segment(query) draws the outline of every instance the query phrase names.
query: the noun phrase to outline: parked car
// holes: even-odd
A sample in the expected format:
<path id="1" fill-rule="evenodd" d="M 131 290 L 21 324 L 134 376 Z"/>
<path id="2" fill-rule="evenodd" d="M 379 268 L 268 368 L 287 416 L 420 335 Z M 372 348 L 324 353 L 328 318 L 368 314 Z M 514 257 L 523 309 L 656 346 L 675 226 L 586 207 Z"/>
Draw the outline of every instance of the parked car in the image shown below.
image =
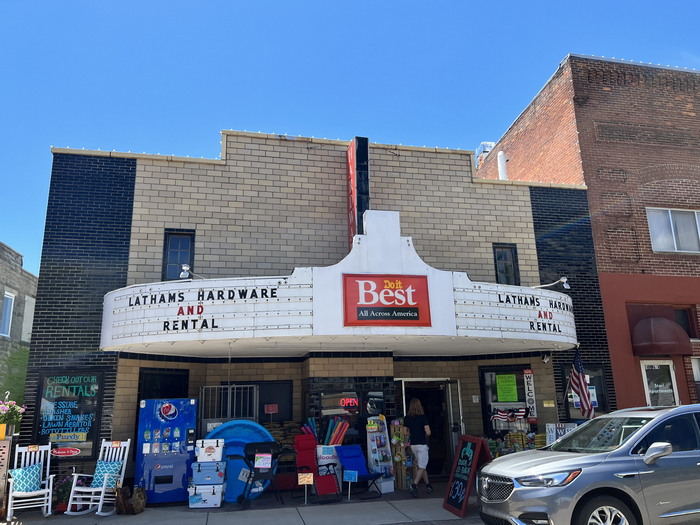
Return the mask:
<path id="1" fill-rule="evenodd" d="M 700 404 L 673 407 L 650 407 L 627 409 L 600 416 L 583 424 L 545 448 L 516 453 L 497 458 L 482 468 L 477 477 L 477 489 L 479 496 L 482 520 L 489 525 L 641 525 L 700 523 Z"/>

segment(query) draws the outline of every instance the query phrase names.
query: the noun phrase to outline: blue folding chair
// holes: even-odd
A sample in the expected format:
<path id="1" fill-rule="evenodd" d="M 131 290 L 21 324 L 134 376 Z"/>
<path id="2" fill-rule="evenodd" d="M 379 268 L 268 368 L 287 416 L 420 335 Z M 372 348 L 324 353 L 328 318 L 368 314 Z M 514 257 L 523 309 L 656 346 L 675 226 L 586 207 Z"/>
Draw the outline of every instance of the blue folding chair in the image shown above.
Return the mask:
<path id="1" fill-rule="evenodd" d="M 366 463 L 365 457 L 359 445 L 345 445 L 335 447 L 340 462 L 344 470 L 357 471 L 357 482 L 366 482 L 367 485 L 365 489 L 357 493 L 359 499 L 367 499 L 380 497 L 382 493 L 376 481 L 382 477 L 382 473 L 377 473 L 369 472 Z M 376 493 L 363 497 L 360 495 L 369 492 L 373 486 L 376 490 Z"/>

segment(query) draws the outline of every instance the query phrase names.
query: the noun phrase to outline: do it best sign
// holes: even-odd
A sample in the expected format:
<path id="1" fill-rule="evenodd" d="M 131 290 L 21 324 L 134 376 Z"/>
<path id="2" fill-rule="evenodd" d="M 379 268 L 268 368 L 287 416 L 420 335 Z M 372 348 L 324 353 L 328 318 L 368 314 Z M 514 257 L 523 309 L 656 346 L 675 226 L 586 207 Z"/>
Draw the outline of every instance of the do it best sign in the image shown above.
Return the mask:
<path id="1" fill-rule="evenodd" d="M 427 276 L 350 274 L 343 274 L 344 326 L 406 326 L 427 327 L 431 326 L 431 320 Z"/>

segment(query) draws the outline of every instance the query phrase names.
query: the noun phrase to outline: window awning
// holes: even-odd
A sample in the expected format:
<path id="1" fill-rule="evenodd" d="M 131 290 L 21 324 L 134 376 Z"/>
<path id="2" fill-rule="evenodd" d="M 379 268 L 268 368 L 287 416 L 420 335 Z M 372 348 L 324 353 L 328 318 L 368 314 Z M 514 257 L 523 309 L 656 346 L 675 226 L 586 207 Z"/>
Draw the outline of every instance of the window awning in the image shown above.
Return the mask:
<path id="1" fill-rule="evenodd" d="M 680 325 L 671 320 L 659 317 L 648 317 L 640 320 L 635 324 L 632 334 L 633 355 L 641 357 L 667 355 L 693 355 L 690 338 Z"/>

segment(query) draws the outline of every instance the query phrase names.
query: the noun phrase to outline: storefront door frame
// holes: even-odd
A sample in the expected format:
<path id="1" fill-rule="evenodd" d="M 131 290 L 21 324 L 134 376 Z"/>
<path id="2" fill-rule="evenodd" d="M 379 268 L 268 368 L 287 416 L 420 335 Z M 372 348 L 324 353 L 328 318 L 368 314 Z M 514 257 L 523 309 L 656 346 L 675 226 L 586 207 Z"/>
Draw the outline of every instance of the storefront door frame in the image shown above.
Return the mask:
<path id="1" fill-rule="evenodd" d="M 447 378 L 394 378 L 395 382 L 400 384 L 401 406 L 396 408 L 400 410 L 401 415 L 405 416 L 407 412 L 406 385 L 413 383 L 435 383 L 436 386 L 445 385 L 447 411 L 449 419 L 451 422 L 450 426 L 451 432 L 449 433 L 450 437 L 449 450 L 454 451 L 458 442 L 460 435 L 465 433 L 461 390 L 461 386 L 459 380 Z"/>
<path id="2" fill-rule="evenodd" d="M 647 374 L 647 366 L 662 367 L 668 367 L 669 377 L 673 392 L 674 400 L 674 404 L 680 404 L 680 400 L 678 390 L 676 378 L 676 370 L 673 361 L 669 359 L 663 359 L 659 360 L 640 360 L 640 363 L 647 405 L 652 405 L 651 396 L 652 393 L 649 388 L 649 378 Z"/>

